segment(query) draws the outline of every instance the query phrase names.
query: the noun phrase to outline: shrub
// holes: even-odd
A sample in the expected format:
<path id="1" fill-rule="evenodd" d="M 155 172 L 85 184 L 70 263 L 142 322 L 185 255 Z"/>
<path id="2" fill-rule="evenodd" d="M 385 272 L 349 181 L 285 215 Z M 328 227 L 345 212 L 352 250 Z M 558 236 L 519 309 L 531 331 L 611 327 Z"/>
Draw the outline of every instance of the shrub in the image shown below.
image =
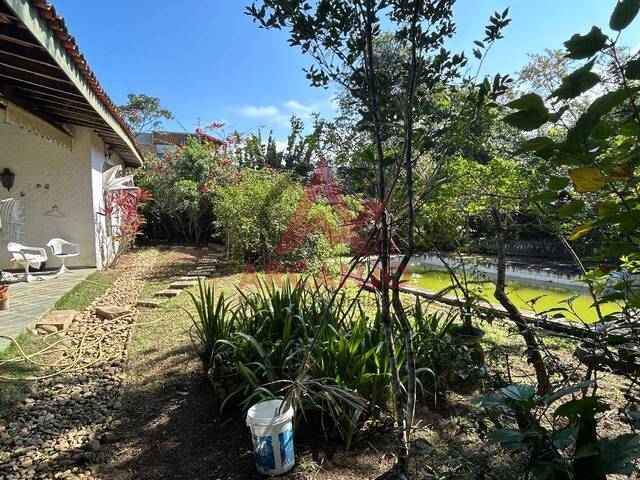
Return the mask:
<path id="1" fill-rule="evenodd" d="M 160 158 L 155 155 L 147 155 L 144 166 L 134 172 L 136 184 L 142 186 L 151 193 L 153 200 L 147 203 L 144 210 L 147 223 L 145 232 L 148 237 L 173 240 L 178 239 L 196 243 L 208 240 L 212 232 L 214 192 L 216 188 L 233 180 L 238 172 L 229 158 L 233 155 L 230 142 L 216 143 L 204 135 L 188 138 L 186 145 L 167 152 Z"/>
<path id="2" fill-rule="evenodd" d="M 242 257 L 246 261 L 253 263 L 265 263 L 272 257 L 297 205 L 302 195 L 302 188 L 296 185 L 288 174 L 280 173 L 270 169 L 261 170 L 243 169 L 238 180 L 216 189 L 216 200 L 213 206 L 213 211 L 217 220 L 217 225 L 226 231 L 227 241 L 231 252 Z"/>
<path id="3" fill-rule="evenodd" d="M 556 479 L 563 480 L 588 478 L 600 480 L 606 479 L 609 474 L 632 474 L 636 469 L 634 463 L 640 456 L 640 436 L 634 433 L 621 434 L 611 438 L 601 438 L 598 434 L 598 422 L 603 418 L 600 414 L 611 410 L 601 397 L 585 394 L 588 388 L 594 385 L 595 381 L 589 380 L 562 388 L 544 395 L 537 395 L 534 385 L 520 384 L 509 385 L 498 392 L 489 394 L 479 400 L 479 404 L 486 409 L 488 416 L 496 428 L 490 432 L 489 439 L 490 443 L 498 443 L 507 450 L 528 453 L 527 474 L 539 479 Z M 542 417 L 554 407 L 552 421 L 548 422 Z M 515 426 L 504 426 L 506 416 Z M 562 399 L 560 406 L 555 404 Z M 565 400 L 570 395 L 574 398 Z"/>
<path id="4" fill-rule="evenodd" d="M 276 251 L 279 260 L 270 263 L 277 270 L 285 270 L 292 267 L 297 267 L 313 275 L 324 273 L 335 273 L 335 269 L 330 269 L 330 260 L 337 256 L 348 253 L 348 248 L 344 240 L 343 224 L 335 209 L 322 196 L 315 199 L 306 191 L 290 220 L 287 229 L 283 232 Z"/>

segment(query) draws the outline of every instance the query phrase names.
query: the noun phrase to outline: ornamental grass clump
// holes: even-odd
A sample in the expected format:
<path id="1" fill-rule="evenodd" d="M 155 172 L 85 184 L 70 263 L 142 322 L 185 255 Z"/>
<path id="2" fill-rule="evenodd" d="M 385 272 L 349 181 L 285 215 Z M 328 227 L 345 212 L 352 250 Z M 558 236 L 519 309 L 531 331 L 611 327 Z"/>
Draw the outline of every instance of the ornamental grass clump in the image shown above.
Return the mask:
<path id="1" fill-rule="evenodd" d="M 208 374 L 215 363 L 220 363 L 223 349 L 228 346 L 228 342 L 235 330 L 235 312 L 230 309 L 230 303 L 222 292 L 216 297 L 214 286 L 206 283 L 199 279 L 197 295 L 188 290 L 196 311 L 195 315 L 186 309 L 193 323 L 190 333 L 193 341 L 197 346 L 199 356 L 202 362 L 204 371 Z"/>
<path id="2" fill-rule="evenodd" d="M 309 423 L 320 422 L 326 435 L 333 433 L 341 435 L 348 449 L 355 433 L 367 418 L 384 416 L 391 411 L 391 371 L 378 305 L 370 308 L 344 291 L 336 293 L 326 288 L 300 280 L 295 283 L 285 280 L 280 287 L 260 281 L 252 291 L 239 291 L 239 301 L 232 305 L 222 294 L 215 296 L 213 287 L 199 283 L 199 295 L 191 294 L 197 313 L 194 318 L 193 336 L 199 345 L 202 359 L 222 409 L 235 403 L 247 407 L 263 399 L 285 398 Z M 413 318 L 416 329 L 416 350 L 420 383 L 423 393 L 433 392 L 434 399 L 448 390 L 456 380 L 469 373 L 470 360 L 467 348 L 458 346 L 448 334 L 453 319 L 437 314 L 423 313 L 419 303 L 406 313 Z M 397 341 L 394 348 L 401 367 L 406 363 L 406 355 L 403 342 Z"/>

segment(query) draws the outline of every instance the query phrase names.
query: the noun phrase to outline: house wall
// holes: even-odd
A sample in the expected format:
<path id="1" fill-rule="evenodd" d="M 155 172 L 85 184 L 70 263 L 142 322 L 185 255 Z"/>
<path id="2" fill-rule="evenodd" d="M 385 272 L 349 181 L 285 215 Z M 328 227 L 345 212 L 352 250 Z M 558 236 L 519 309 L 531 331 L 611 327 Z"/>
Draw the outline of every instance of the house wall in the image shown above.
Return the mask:
<path id="1" fill-rule="evenodd" d="M 105 143 L 94 133 L 92 133 L 90 158 L 91 160 L 91 197 L 93 205 L 94 219 L 94 244 L 96 264 L 99 268 L 103 267 L 109 252 L 112 252 L 114 248 L 113 238 L 108 235 L 106 217 L 99 213 L 104 211 L 103 172 L 107 169 L 114 166 L 124 164 L 119 156 L 115 153 L 109 158 L 105 157 Z"/>
<path id="2" fill-rule="evenodd" d="M 96 243 L 95 213 L 101 204 L 104 145 L 94 132 L 84 127 L 73 127 L 73 147 L 71 151 L 36 134 L 0 120 L 0 170 L 9 167 L 16 175 L 14 186 L 10 192 L 0 186 L 0 199 L 15 198 L 23 202 L 25 209 L 25 245 L 44 247 L 51 238 L 60 237 L 80 245 L 80 256 L 68 259 L 67 266 L 100 266 Z M 5 245 L 0 245 L 0 267 L 7 268 L 9 258 Z M 48 266 L 59 266 L 60 262 L 48 252 Z M 63 216 L 58 217 L 48 214 L 56 205 Z"/>

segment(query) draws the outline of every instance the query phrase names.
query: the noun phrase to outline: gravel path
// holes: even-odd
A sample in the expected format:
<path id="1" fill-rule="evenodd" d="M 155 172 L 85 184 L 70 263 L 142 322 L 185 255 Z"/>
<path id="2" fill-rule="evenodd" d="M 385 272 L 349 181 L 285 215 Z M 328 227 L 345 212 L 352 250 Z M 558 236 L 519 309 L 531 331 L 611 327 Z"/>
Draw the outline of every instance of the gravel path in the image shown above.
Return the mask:
<path id="1" fill-rule="evenodd" d="M 119 398 L 123 391 L 122 383 L 128 345 L 136 312 L 133 307 L 145 283 L 145 279 L 153 272 L 158 256 L 157 251 L 145 251 L 134 254 L 131 264 L 105 293 L 91 304 L 62 336 L 61 351 L 56 357 L 61 365 L 73 365 L 65 373 L 35 382 L 33 394 L 23 402 L 19 412 L 8 425 L 0 425 L 0 478 L 8 479 L 95 478 L 95 465 L 101 458 L 101 437 L 109 428 L 113 413 L 120 407 Z M 114 305 L 131 308 L 131 313 L 109 320 L 96 317 L 96 307 Z"/>

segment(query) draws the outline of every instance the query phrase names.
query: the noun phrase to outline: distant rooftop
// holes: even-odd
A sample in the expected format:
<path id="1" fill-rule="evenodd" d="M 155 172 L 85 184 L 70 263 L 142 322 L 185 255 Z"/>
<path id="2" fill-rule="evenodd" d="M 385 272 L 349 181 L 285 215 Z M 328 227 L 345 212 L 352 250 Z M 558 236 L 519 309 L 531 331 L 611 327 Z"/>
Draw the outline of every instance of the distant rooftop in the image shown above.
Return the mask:
<path id="1" fill-rule="evenodd" d="M 200 132 L 180 132 L 157 131 L 153 132 L 147 132 L 139 134 L 136 138 L 140 149 L 145 153 L 153 153 L 161 155 L 168 151 L 173 151 L 178 147 L 187 143 L 187 139 L 191 137 L 200 137 L 219 145 L 223 144 L 222 140 Z"/>

